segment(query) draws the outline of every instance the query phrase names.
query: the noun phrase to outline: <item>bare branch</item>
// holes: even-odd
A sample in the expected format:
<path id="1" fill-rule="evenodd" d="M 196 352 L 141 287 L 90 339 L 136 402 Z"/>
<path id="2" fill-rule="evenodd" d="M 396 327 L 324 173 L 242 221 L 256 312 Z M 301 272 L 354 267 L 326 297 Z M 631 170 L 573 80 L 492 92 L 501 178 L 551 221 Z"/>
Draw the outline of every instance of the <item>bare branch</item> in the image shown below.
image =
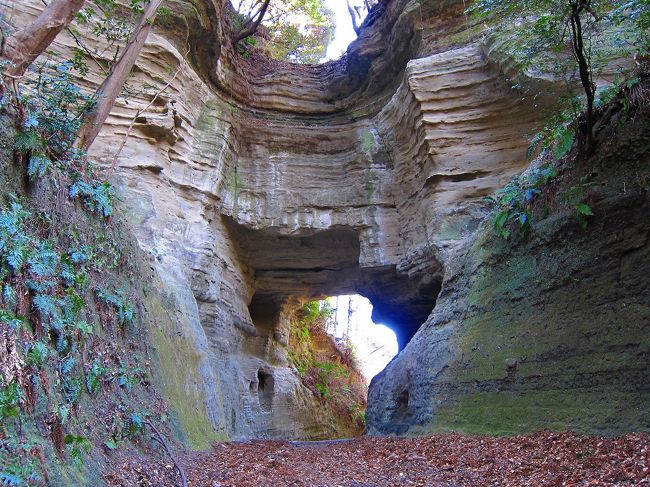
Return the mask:
<path id="1" fill-rule="evenodd" d="M 102 126 L 109 114 L 133 67 L 144 45 L 153 24 L 157 11 L 163 0 L 151 0 L 146 6 L 135 29 L 125 47 L 124 51 L 119 58 L 111 67 L 110 74 L 104 81 L 97 91 L 98 101 L 94 111 L 87 116 L 84 124 L 78 134 L 75 145 L 86 152 L 97 136 Z"/>
<path id="2" fill-rule="evenodd" d="M 159 90 L 155 94 L 149 103 L 143 108 L 137 110 L 136 113 L 132 119 L 125 135 L 113 159 L 108 173 L 111 174 L 115 168 L 120 155 L 130 136 L 137 119 L 151 107 L 156 101 L 160 95 L 168 89 L 179 74 L 184 70 L 185 64 L 185 59 L 189 53 L 189 50 L 188 50 L 170 80 Z"/>
<path id="3" fill-rule="evenodd" d="M 177 460 L 174 454 L 162 435 L 159 431 L 153 424 L 151 421 L 144 422 L 152 429 L 155 434 L 156 435 L 152 437 L 157 441 L 163 446 L 167 453 L 170 457 L 180 475 L 182 484 L 183 487 L 188 487 L 187 477 L 183 469 Z"/>
<path id="4" fill-rule="evenodd" d="M 360 33 L 360 27 L 358 26 L 357 19 L 357 13 L 352 7 L 348 0 L 346 0 L 348 11 L 352 20 L 353 28 L 357 35 L 361 34 Z"/>

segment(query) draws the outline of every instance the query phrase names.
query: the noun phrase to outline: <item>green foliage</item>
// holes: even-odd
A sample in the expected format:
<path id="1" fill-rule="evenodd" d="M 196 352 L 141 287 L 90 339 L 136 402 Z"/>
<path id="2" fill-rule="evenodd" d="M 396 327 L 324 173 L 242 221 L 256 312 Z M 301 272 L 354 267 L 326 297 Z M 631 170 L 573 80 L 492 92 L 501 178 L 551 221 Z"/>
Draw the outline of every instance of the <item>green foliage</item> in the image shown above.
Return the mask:
<path id="1" fill-rule="evenodd" d="M 22 400 L 22 391 L 16 379 L 4 387 L 0 387 L 0 421 L 3 421 L 8 418 L 18 418 L 20 411 L 20 407 Z"/>
<path id="2" fill-rule="evenodd" d="M 46 64 L 40 66 L 38 72 L 39 76 L 33 81 L 28 81 L 31 90 L 28 94 L 20 96 L 18 100 L 25 109 L 25 117 L 23 123 L 26 145 L 36 152 L 36 157 L 45 157 L 45 152 L 50 157 L 58 160 L 63 163 L 68 163 L 70 158 L 76 156 L 73 146 L 77 133 L 81 126 L 85 117 L 95 106 L 96 100 L 92 97 L 83 93 L 79 87 L 73 82 L 72 72 L 73 62 L 66 62 L 55 66 Z M 34 135 L 38 135 L 39 141 Z"/>
<path id="3" fill-rule="evenodd" d="M 562 157 L 570 151 L 573 145 L 575 134 L 569 127 L 564 126 L 559 128 L 559 129 L 554 140 L 555 144 L 553 153 L 556 159 L 560 159 Z"/>
<path id="4" fill-rule="evenodd" d="M 303 378 L 306 376 L 307 372 L 312 365 L 313 359 L 310 354 L 297 352 L 291 349 L 288 353 L 288 359 L 294 366 L 298 372 L 301 378 Z"/>
<path id="5" fill-rule="evenodd" d="M 37 177 L 43 177 L 51 165 L 51 160 L 47 157 L 43 155 L 32 155 L 29 160 L 27 172 L 31 180 Z"/>
<path id="6" fill-rule="evenodd" d="M 348 405 L 348 410 L 353 420 L 357 421 L 361 425 L 365 424 L 365 410 L 364 405 L 357 402 L 353 402 Z"/>
<path id="7" fill-rule="evenodd" d="M 0 472 L 0 485 L 10 487 L 23 485 L 24 483 L 23 479 L 17 474 L 8 469 Z"/>
<path id="8" fill-rule="evenodd" d="M 49 355 L 49 349 L 48 345 L 40 341 L 37 341 L 30 344 L 29 348 L 25 356 L 26 360 L 26 364 L 31 367 L 38 369 L 42 368 L 46 363 L 47 359 Z"/>
<path id="9" fill-rule="evenodd" d="M 586 229 L 588 223 L 587 216 L 593 216 L 594 214 L 590 207 L 585 203 L 579 203 L 574 206 L 576 213 L 576 218 L 578 222 L 583 229 Z"/>
<path id="10" fill-rule="evenodd" d="M 101 361 L 95 359 L 86 374 L 86 388 L 89 393 L 92 394 L 96 393 L 99 389 L 102 381 L 107 375 L 109 371 L 109 369 L 103 365 Z"/>
<path id="11" fill-rule="evenodd" d="M 560 96 L 556 113 L 548 119 L 542 130 L 531 139 L 527 154 L 528 158 L 532 159 L 537 152 L 551 149 L 553 155 L 556 159 L 560 159 L 570 151 L 573 145 L 575 137 L 575 121 L 582 110 L 584 105 L 582 99 L 572 94 Z"/>
<path id="12" fill-rule="evenodd" d="M 85 77 L 89 72 L 89 70 L 86 59 L 86 52 L 82 49 L 77 48 L 73 50 L 73 57 L 70 62 L 71 62 L 71 67 L 78 72 L 80 76 Z"/>
<path id="13" fill-rule="evenodd" d="M 349 376 L 349 372 L 340 364 L 336 362 L 315 362 L 313 366 L 315 369 L 315 378 L 316 382 L 315 386 L 316 390 L 321 397 L 325 399 L 329 398 L 331 395 L 330 390 L 335 378 L 345 377 Z"/>
<path id="14" fill-rule="evenodd" d="M 568 189 L 564 197 L 565 204 L 573 208 L 574 210 L 574 216 L 579 225 L 584 229 L 588 227 L 589 217 L 595 216 L 590 206 L 585 201 L 588 191 L 596 183 L 589 181 L 589 176 L 582 176 L 577 184 Z"/>
<path id="15" fill-rule="evenodd" d="M 18 353 L 17 363 L 24 363 L 24 368 L 15 372 L 21 374 L 0 390 L 0 450 L 3 446 L 1 438 L 16 433 L 4 433 L 7 428 L 18 428 L 10 419 L 21 418 L 21 409 L 34 400 L 35 387 L 42 386 L 54 405 L 49 411 L 56 411 L 61 424 L 65 424 L 70 406 L 78 404 L 84 391 L 92 394 L 98 391 L 102 382 L 107 382 L 114 379 L 127 389 L 137 382 L 144 383 L 144 373 L 139 367 L 129 364 L 123 368 L 120 357 L 120 368 L 112 371 L 98 358 L 84 369 L 83 342 L 93 329 L 86 319 L 93 310 L 85 301 L 91 294 L 87 288 L 89 278 L 88 267 L 100 266 L 92 271 L 96 277 L 105 270 L 97 263 L 97 256 L 105 253 L 88 245 L 74 244 L 66 248 L 40 236 L 50 234 L 43 231 L 52 225 L 51 219 L 41 212 L 35 214 L 26 210 L 16 196 L 10 196 L 8 204 L 0 210 L 0 318 Z M 30 452 L 16 449 L 8 453 L 9 460 L 5 461 L 0 454 L 0 471 L 5 482 L 28 482 L 34 471 L 27 460 Z M 103 292 L 96 298 L 117 308 L 114 322 L 122 324 L 133 322 L 134 309 L 125 299 L 123 292 Z M 90 443 L 84 438 L 68 434 L 65 441 L 69 457 L 79 466 Z M 21 386 L 29 380 L 31 391 L 26 395 Z M 72 233 L 67 237 L 74 241 L 76 236 Z M 22 327 L 30 333 L 19 333 Z M 69 406 L 56 406 L 58 402 Z"/>
<path id="16" fill-rule="evenodd" d="M 30 215 L 17 200 L 15 197 L 11 197 L 9 208 L 0 211 L 0 252 L 2 255 L 2 260 L 0 260 L 0 269 L 5 270 L 3 266 L 8 265 L 11 271 L 15 273 L 20 271 L 24 263 L 27 259 L 28 247 L 31 241 L 24 232 L 24 222 Z"/>
<path id="17" fill-rule="evenodd" d="M 43 478 L 36 472 L 36 459 L 28 457 L 28 453 L 29 445 L 11 445 L 8 443 L 0 444 L 0 486 L 5 487 L 36 485 L 41 485 Z"/>
<path id="18" fill-rule="evenodd" d="M 324 0 L 271 0 L 263 25 L 268 29 L 268 41 L 265 47 L 269 55 L 275 59 L 305 64 L 317 64 L 324 56 L 334 28 L 334 15 L 325 5 Z M 230 24 L 235 32 L 240 31 L 245 27 L 249 17 L 254 17 L 258 7 L 256 0 L 244 0 L 240 3 L 238 12 L 234 14 Z M 247 53 L 247 49 L 240 49 L 241 54 Z"/>
<path id="19" fill-rule="evenodd" d="M 74 83 L 73 69 L 83 74 L 87 71 L 85 51 L 77 50 L 70 62 L 57 65 L 45 62 L 26 77 L 17 94 L 0 82 L 0 106 L 17 119 L 19 131 L 12 148 L 17 152 L 17 160 L 26 162 L 26 176 L 33 182 L 47 178 L 48 184 L 39 185 L 38 211 L 28 211 L 17 197 L 11 195 L 0 207 L 0 324 L 11 347 L 8 366 L 4 371 L 15 376 L 5 377 L 7 384 L 0 388 L 0 485 L 44 485 L 37 472 L 43 471 L 42 458 L 51 459 L 48 451 L 28 445 L 30 437 L 48 431 L 43 427 L 54 414 L 64 432 L 85 420 L 85 406 L 99 398 L 81 399 L 84 394 L 96 394 L 103 385 L 116 392 L 114 405 L 123 424 L 128 394 L 121 393 L 119 386 L 129 389 L 136 383 L 145 384 L 145 372 L 130 362 L 122 366 L 125 349 L 121 349 L 114 327 L 134 322 L 134 307 L 126 301 L 124 292 L 111 292 L 103 299 L 93 293 L 94 289 L 113 282 L 107 271 L 124 266 L 120 240 L 113 238 L 107 219 L 113 212 L 114 193 L 111 185 L 96 178 L 96 169 L 74 147 L 77 131 L 96 102 Z M 64 439 L 69 461 L 81 466 L 91 444 L 85 437 L 67 434 Z M 69 198 L 98 217 L 67 212 L 73 206 L 57 199 L 67 191 Z M 43 190 L 53 190 L 51 206 L 39 199 Z M 107 313 L 101 301 L 115 307 L 117 311 Z M 101 327 L 93 338 L 93 324 Z M 54 443 L 65 437 L 52 435 Z M 92 7 L 108 3 L 99 0 Z M 104 336 L 104 329 L 116 344 Z M 45 449 L 51 449 L 47 435 Z M 0 61 L 0 70 L 7 64 Z"/>
<path id="20" fill-rule="evenodd" d="M 116 450 L 118 446 L 117 445 L 116 441 L 112 438 L 109 438 L 104 442 L 104 446 L 109 450 Z"/>
<path id="21" fill-rule="evenodd" d="M 95 107 L 97 99 L 84 93 L 74 82 L 73 69 L 84 70 L 81 66 L 80 54 L 76 51 L 75 60 L 56 65 L 45 63 L 38 67 L 36 77 L 27 81 L 28 89 L 25 94 L 15 97 L 14 103 L 22 117 L 21 131 L 16 138 L 14 145 L 15 149 L 26 154 L 28 162 L 27 174 L 32 180 L 46 176 L 52 168 L 56 168 L 70 179 L 69 197 L 73 199 L 80 198 L 85 208 L 105 218 L 111 216 L 113 212 L 114 191 L 109 183 L 97 180 L 92 176 L 93 171 L 86 161 L 85 155 L 79 152 L 74 146 L 77 134 L 87 116 Z"/>
<path id="22" fill-rule="evenodd" d="M 82 467 L 84 455 L 91 451 L 92 445 L 86 437 L 69 434 L 65 436 L 64 441 L 67 451 L 74 464 L 78 467 Z"/>
<path id="23" fill-rule="evenodd" d="M 314 364 L 321 372 L 321 376 L 326 383 L 333 377 L 343 377 L 349 375 L 349 372 L 340 364 L 336 362 L 317 362 Z"/>
<path id="24" fill-rule="evenodd" d="M 83 391 L 83 378 L 79 376 L 75 373 L 77 369 L 77 362 L 71 354 L 60 361 L 59 370 L 61 378 L 61 383 L 63 395 L 67 403 L 72 405 L 76 404 L 79 400 Z"/>
<path id="25" fill-rule="evenodd" d="M 117 382 L 119 386 L 124 388 L 129 392 L 133 386 L 139 383 L 145 383 L 145 378 L 143 370 L 140 367 L 122 364 L 117 368 Z"/>
<path id="26" fill-rule="evenodd" d="M 531 155 L 536 145 L 548 146 L 554 144 L 557 159 L 569 151 L 573 143 L 573 136 L 568 128 L 570 124 L 588 152 L 594 148 L 594 100 L 596 89 L 594 81 L 599 71 L 605 68 L 612 59 L 648 52 L 648 30 L 644 28 L 644 17 L 648 10 L 648 0 L 612 0 L 608 1 L 582 0 L 536 0 L 532 1 L 516 0 L 477 0 L 468 11 L 491 23 L 496 36 L 502 40 L 502 47 L 512 58 L 520 71 L 545 71 L 563 77 L 569 90 L 580 81 L 584 95 L 586 110 L 583 114 L 573 106 L 571 124 L 561 123 L 552 123 L 545 128 L 545 134 L 533 137 Z M 583 123 L 578 123 L 579 114 Z"/>
<path id="27" fill-rule="evenodd" d="M 92 4 L 82 9 L 77 13 L 75 20 L 77 24 L 86 26 L 95 37 L 104 40 L 103 58 L 111 59 L 109 67 L 116 61 L 121 45 L 129 40 L 133 32 L 137 18 L 141 15 L 148 0 L 130 0 L 126 2 L 120 2 L 116 0 L 97 0 Z M 161 8 L 163 14 L 161 20 L 165 23 L 169 18 L 168 8 Z M 75 63 L 75 67 L 83 75 L 85 68 L 85 61 L 81 63 Z M 82 50 L 79 55 L 84 58 L 86 53 Z M 74 60 L 78 60 L 76 51 Z"/>
<path id="28" fill-rule="evenodd" d="M 558 174 L 554 166 L 548 164 L 530 171 L 526 174 L 515 178 L 503 188 L 497 191 L 495 197 L 490 197 L 486 200 L 493 204 L 495 213 L 492 220 L 494 230 L 497 235 L 505 239 L 510 237 L 513 225 L 517 228 L 521 237 L 530 229 L 532 213 L 531 209 L 534 199 L 541 194 L 541 188 Z"/>
<path id="29" fill-rule="evenodd" d="M 561 56 L 570 52 L 570 29 L 567 29 L 567 23 L 572 11 L 571 2 L 567 0 L 536 0 L 532 1 L 516 0 L 503 1 L 499 0 L 477 0 L 467 11 L 490 23 L 500 36 L 508 39 L 510 47 L 509 51 L 523 69 L 543 65 L 559 72 L 569 69 L 573 71 L 571 56 Z M 647 47 L 648 30 L 647 25 L 650 9 L 648 0 L 611 0 L 605 1 L 593 2 L 591 6 L 598 18 L 585 12 L 583 25 L 585 37 L 589 43 L 593 62 L 598 66 L 615 56 L 625 56 L 636 50 L 643 52 Z"/>
<path id="30" fill-rule="evenodd" d="M 309 325 L 319 321 L 324 322 L 328 320 L 333 314 L 333 310 L 330 304 L 327 301 L 313 300 L 304 304 L 302 310 L 303 317 L 300 323 Z"/>
<path id="31" fill-rule="evenodd" d="M 293 349 L 289 351 L 289 360 L 297 369 L 301 377 L 305 377 L 308 371 L 315 366 L 312 351 L 312 343 L 311 328 L 314 326 L 323 326 L 326 321 L 332 316 L 333 310 L 327 301 L 312 300 L 305 303 L 300 311 L 300 318 L 292 320 L 291 327 L 291 340 L 294 345 Z"/>
<path id="32" fill-rule="evenodd" d="M 595 105 L 598 108 L 604 107 L 615 100 L 620 95 L 622 91 L 631 89 L 639 83 L 640 79 L 636 76 L 632 77 L 626 77 L 623 73 L 619 73 L 612 83 L 599 92 Z"/>
<path id="33" fill-rule="evenodd" d="M 83 202 L 85 207 L 91 211 L 100 215 L 106 218 L 112 215 L 113 211 L 113 204 L 114 192 L 112 186 L 107 182 L 102 182 L 96 181 L 86 182 L 77 177 L 69 189 L 69 195 L 71 199 L 80 198 Z"/>
<path id="34" fill-rule="evenodd" d="M 166 25 L 170 23 L 172 19 L 172 10 L 165 6 L 159 7 L 155 21 L 161 25 Z"/>
<path id="35" fill-rule="evenodd" d="M 26 320 L 24 317 L 15 315 L 14 313 L 3 308 L 0 312 L 0 322 L 4 323 L 11 331 L 16 331 L 17 329 L 25 324 Z"/>
<path id="36" fill-rule="evenodd" d="M 614 3 L 614 7 L 609 15 L 613 22 L 620 25 L 630 22 L 635 26 L 637 35 L 635 40 L 640 51 L 646 53 L 650 52 L 650 0 L 623 0 Z M 631 39 L 624 42 L 629 43 Z"/>
<path id="37" fill-rule="evenodd" d="M 363 385 L 354 388 L 356 392 L 350 387 L 359 376 L 352 374 L 353 367 L 351 359 L 352 351 L 348 347 L 342 350 L 334 344 L 332 337 L 325 337 L 327 321 L 332 318 L 333 310 L 328 301 L 308 301 L 296 312 L 291 321 L 288 358 L 297 371 L 304 385 L 312 391 L 321 401 L 324 407 L 328 408 L 334 415 L 349 414 L 357 426 L 363 426 L 363 397 L 360 391 Z M 336 347 L 321 349 L 321 342 Z"/>
<path id="38" fill-rule="evenodd" d="M 98 287 L 95 291 L 97 297 L 107 304 L 114 306 L 118 312 L 118 322 L 123 325 L 132 323 L 135 314 L 133 306 L 127 301 L 122 291 L 116 290 L 112 292 Z"/>
<path id="39" fill-rule="evenodd" d="M 331 35 L 331 31 L 329 27 L 313 25 L 306 34 L 300 27 L 289 22 L 286 22 L 277 24 L 272 32 L 272 37 L 268 47 L 270 55 L 273 59 L 286 60 L 302 64 L 318 64 L 320 59 L 324 57 Z"/>
<path id="40" fill-rule="evenodd" d="M 315 386 L 316 390 L 321 397 L 325 399 L 329 398 L 330 394 L 328 386 L 322 383 L 316 383 Z"/>
<path id="41" fill-rule="evenodd" d="M 133 412 L 129 417 L 126 423 L 125 434 L 130 438 L 142 435 L 144 431 L 144 417 L 143 413 L 139 412 Z"/>

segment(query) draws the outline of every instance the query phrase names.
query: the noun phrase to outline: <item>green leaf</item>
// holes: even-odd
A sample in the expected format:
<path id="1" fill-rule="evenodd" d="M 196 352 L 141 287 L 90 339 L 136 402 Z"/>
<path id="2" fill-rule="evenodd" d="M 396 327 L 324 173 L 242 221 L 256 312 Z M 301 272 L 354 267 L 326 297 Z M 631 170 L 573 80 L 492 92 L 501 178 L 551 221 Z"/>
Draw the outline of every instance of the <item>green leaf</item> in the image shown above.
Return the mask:
<path id="1" fill-rule="evenodd" d="M 27 171 L 30 178 L 33 179 L 36 177 L 41 177 L 45 175 L 51 164 L 50 158 L 43 156 L 39 155 L 35 155 L 30 158 Z"/>
<path id="2" fill-rule="evenodd" d="M 500 211 L 496 216 L 494 220 L 494 226 L 497 228 L 502 228 L 505 224 L 507 220 L 509 213 L 508 211 Z"/>
<path id="3" fill-rule="evenodd" d="M 117 444 L 114 439 L 110 438 L 104 442 L 104 446 L 111 451 L 117 449 Z"/>
<path id="4" fill-rule="evenodd" d="M 534 154 L 536 150 L 544 140 L 545 136 L 543 135 L 545 134 L 540 132 L 540 133 L 535 134 L 531 140 L 529 146 L 527 150 L 527 158 L 530 160 Z"/>
<path id="5" fill-rule="evenodd" d="M 93 333 L 93 329 L 92 325 L 85 321 L 80 321 L 75 324 L 76 328 L 80 330 L 83 335 L 89 335 Z"/>
<path id="6" fill-rule="evenodd" d="M 42 242 L 38 248 L 33 250 L 29 255 L 28 262 L 31 272 L 40 277 L 47 277 L 55 275 L 57 265 L 59 260 L 59 256 L 54 250 L 49 242 Z"/>
<path id="7" fill-rule="evenodd" d="M 44 342 L 36 341 L 31 347 L 28 352 L 26 356 L 26 363 L 30 366 L 40 369 L 46 363 L 49 352 L 48 346 Z"/>
<path id="8" fill-rule="evenodd" d="M 0 472 L 0 485 L 10 487 L 18 486 L 27 485 L 22 478 L 11 472 Z"/>
<path id="9" fill-rule="evenodd" d="M 556 159 L 562 158 L 565 154 L 569 152 L 573 145 L 574 138 L 574 134 L 572 130 L 568 127 L 564 127 L 560 132 L 556 138 L 555 141 L 554 155 Z"/>
<path id="10" fill-rule="evenodd" d="M 590 207 L 586 204 L 584 203 L 580 203 L 576 205 L 575 204 L 575 209 L 582 215 L 591 216 L 595 215 L 594 214 Z"/>

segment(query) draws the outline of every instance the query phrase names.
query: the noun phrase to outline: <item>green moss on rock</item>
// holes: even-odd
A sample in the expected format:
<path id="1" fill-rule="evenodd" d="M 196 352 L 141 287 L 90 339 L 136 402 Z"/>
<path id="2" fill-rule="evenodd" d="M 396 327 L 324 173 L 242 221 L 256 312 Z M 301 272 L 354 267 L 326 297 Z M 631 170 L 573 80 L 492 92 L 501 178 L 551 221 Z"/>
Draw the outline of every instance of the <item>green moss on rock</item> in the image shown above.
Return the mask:
<path id="1" fill-rule="evenodd" d="M 150 337 L 155 347 L 159 370 L 161 369 L 162 393 L 172 410 L 173 419 L 177 421 L 180 426 L 179 434 L 193 449 L 206 449 L 214 441 L 224 441 L 228 439 L 225 435 L 215 431 L 206 413 L 204 396 L 199 386 L 201 382 L 200 369 L 202 357 L 197 350 L 194 343 L 170 330 L 163 330 L 160 325 L 150 330 Z M 150 310 L 151 316 L 164 317 L 157 323 L 164 324 L 166 313 L 162 303 L 152 303 Z"/>

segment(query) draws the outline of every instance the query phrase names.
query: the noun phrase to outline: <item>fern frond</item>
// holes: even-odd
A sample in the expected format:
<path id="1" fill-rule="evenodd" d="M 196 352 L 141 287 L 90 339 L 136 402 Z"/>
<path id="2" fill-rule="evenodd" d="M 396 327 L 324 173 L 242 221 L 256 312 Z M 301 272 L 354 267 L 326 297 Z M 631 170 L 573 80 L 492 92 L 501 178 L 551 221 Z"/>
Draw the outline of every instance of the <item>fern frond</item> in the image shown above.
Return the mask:
<path id="1" fill-rule="evenodd" d="M 30 158 L 27 170 L 28 176 L 32 179 L 36 177 L 43 177 L 51 165 L 51 161 L 48 157 L 40 155 L 35 155 Z"/>
<path id="2" fill-rule="evenodd" d="M 57 266 L 59 259 L 58 254 L 53 249 L 49 242 L 45 242 L 40 244 L 38 248 L 34 249 L 30 254 L 28 261 L 31 272 L 40 277 L 47 277 L 55 275 Z"/>

